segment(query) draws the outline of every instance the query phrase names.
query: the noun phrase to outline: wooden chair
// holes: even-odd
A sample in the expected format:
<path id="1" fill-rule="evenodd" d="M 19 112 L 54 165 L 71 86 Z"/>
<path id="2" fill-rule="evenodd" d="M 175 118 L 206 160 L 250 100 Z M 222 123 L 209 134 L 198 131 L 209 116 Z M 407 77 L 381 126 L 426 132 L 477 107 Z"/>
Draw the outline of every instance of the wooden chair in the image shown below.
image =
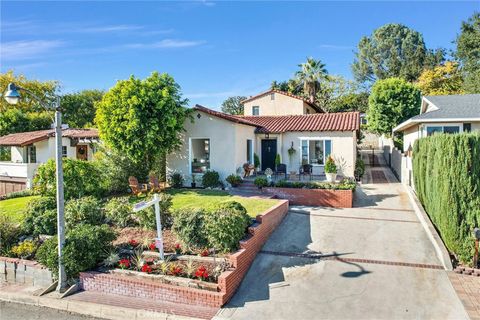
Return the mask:
<path id="1" fill-rule="evenodd" d="M 133 194 L 138 195 L 148 191 L 148 185 L 146 184 L 141 184 L 139 183 L 137 178 L 132 176 L 130 176 L 128 180 L 129 182 L 129 186 L 132 191 Z"/>
<path id="2" fill-rule="evenodd" d="M 303 164 L 301 168 L 300 177 L 300 181 L 302 176 L 309 175 L 310 180 L 312 180 L 313 170 L 313 166 L 309 164 Z"/>
<path id="3" fill-rule="evenodd" d="M 277 165 L 275 173 L 275 179 L 277 179 L 279 174 L 285 175 L 284 176 L 286 181 L 287 177 L 287 168 L 286 164 L 280 164 L 278 165 Z"/>
<path id="4" fill-rule="evenodd" d="M 149 176 L 149 180 L 150 190 L 153 192 L 161 192 L 166 189 L 166 182 L 159 182 L 157 177 L 153 175 L 151 175 Z"/>

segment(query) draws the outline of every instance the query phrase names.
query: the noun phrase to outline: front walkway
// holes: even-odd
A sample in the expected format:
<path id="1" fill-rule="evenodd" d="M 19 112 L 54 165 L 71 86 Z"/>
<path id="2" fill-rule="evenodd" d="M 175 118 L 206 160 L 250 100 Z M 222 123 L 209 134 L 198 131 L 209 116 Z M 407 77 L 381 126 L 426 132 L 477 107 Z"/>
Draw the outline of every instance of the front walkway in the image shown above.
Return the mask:
<path id="1" fill-rule="evenodd" d="M 447 272 L 443 270 L 433 247 L 410 205 L 408 196 L 387 167 L 380 165 L 368 170 L 367 178 L 374 183 L 364 184 L 356 191 L 355 207 L 351 209 L 293 207 L 281 225 L 272 235 L 254 262 L 236 295 L 217 315 L 218 319 L 434 319 L 469 319 L 449 279 Z"/>

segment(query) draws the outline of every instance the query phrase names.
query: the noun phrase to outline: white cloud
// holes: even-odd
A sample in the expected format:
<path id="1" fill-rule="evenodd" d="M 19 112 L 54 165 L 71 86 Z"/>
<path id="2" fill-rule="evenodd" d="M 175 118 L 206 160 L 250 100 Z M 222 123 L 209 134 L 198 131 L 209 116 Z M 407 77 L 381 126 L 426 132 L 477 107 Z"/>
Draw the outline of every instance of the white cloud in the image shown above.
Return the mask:
<path id="1" fill-rule="evenodd" d="M 106 25 L 104 26 L 95 26 L 91 27 L 79 28 L 75 31 L 80 32 L 94 32 L 92 33 L 111 32 L 131 31 L 135 31 L 140 30 L 145 28 L 143 26 L 133 25 Z"/>
<path id="2" fill-rule="evenodd" d="M 60 47 L 64 45 L 64 42 L 56 40 L 34 40 L 32 41 L 19 41 L 5 42 L 1 44 L 0 53 L 2 60 L 16 60 L 33 58 L 51 51 Z"/>
<path id="3" fill-rule="evenodd" d="M 128 44 L 124 46 L 128 48 L 139 49 L 159 49 L 178 48 L 182 48 L 199 46 L 205 44 L 205 41 L 193 41 L 187 40 L 169 39 L 165 39 L 160 41 L 151 43 L 140 43 Z"/>

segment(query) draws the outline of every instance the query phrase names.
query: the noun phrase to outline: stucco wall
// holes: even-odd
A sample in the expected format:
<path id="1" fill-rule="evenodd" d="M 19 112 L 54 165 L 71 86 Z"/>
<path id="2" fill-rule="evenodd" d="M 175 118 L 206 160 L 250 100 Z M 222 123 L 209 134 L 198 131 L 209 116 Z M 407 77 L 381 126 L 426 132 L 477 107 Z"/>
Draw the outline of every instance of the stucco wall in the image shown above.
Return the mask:
<path id="1" fill-rule="evenodd" d="M 403 150 L 403 152 L 406 152 L 410 146 L 413 148 L 415 140 L 416 140 L 421 137 L 420 136 L 419 127 L 420 126 L 416 125 L 414 126 L 409 128 L 404 131 Z"/>
<path id="2" fill-rule="evenodd" d="M 254 131 L 255 127 L 237 124 L 217 117 L 211 116 L 203 112 L 197 111 L 194 114 L 194 124 L 190 120 L 186 120 L 184 126 L 186 132 L 181 134 L 182 145 L 179 150 L 174 152 L 167 156 L 167 175 L 175 171 L 181 172 L 184 176 L 186 185 L 190 184 L 191 180 L 190 159 L 189 142 L 191 138 L 206 138 L 210 139 L 210 169 L 219 172 L 222 181 L 229 175 L 236 172 L 236 169 L 241 166 L 246 162 L 246 139 L 250 138 L 254 140 Z M 197 182 L 201 181 L 200 174 L 197 174 Z M 200 120 L 197 116 L 197 113 L 201 115 Z"/>
<path id="3" fill-rule="evenodd" d="M 277 93 L 274 93 L 274 100 L 271 100 L 271 95 L 267 94 L 256 99 L 245 103 L 244 106 L 244 115 L 251 116 L 252 114 L 252 106 L 259 106 L 259 116 L 270 115 L 298 115 L 306 113 L 304 105 L 308 106 L 301 100 Z"/>

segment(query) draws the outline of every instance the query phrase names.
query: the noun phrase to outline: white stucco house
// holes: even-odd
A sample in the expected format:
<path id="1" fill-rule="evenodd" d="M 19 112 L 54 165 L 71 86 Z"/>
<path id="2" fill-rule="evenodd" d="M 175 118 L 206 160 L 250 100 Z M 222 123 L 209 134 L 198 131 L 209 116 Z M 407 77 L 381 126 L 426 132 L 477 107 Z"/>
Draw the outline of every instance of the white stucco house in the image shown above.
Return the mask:
<path id="1" fill-rule="evenodd" d="M 36 170 L 40 164 L 44 163 L 49 159 L 55 157 L 55 133 L 53 129 L 29 132 L 15 133 L 0 137 L 0 147 L 4 149 L 10 149 L 10 161 L 0 161 L 0 196 L 14 191 L 18 191 L 31 187 L 33 178 Z M 93 143 L 98 142 L 98 133 L 96 129 L 76 129 L 68 128 L 63 130 L 62 134 L 63 138 L 62 149 L 63 156 L 76 159 L 85 160 L 91 160 L 94 152 Z"/>
<path id="2" fill-rule="evenodd" d="M 393 132 L 402 132 L 404 137 L 403 146 L 403 151 L 406 152 L 412 150 L 415 140 L 431 135 L 438 132 L 443 133 L 458 133 L 476 131 L 480 132 L 480 94 L 467 94 L 463 95 L 450 95 L 428 96 L 423 96 L 419 115 L 413 117 L 400 124 L 393 129 Z"/>
<path id="3" fill-rule="evenodd" d="M 341 176 L 353 177 L 357 152 L 357 136 L 360 125 L 359 112 L 331 113 L 324 113 L 314 104 L 300 97 L 276 90 L 269 90 L 244 101 L 244 115 L 236 116 L 223 113 L 198 105 L 193 108 L 194 121 L 186 120 L 184 126 L 185 132 L 181 134 L 182 145 L 180 149 L 167 156 L 167 173 L 178 172 L 183 174 L 187 185 L 191 180 L 192 174 L 201 175 L 208 170 L 218 171 L 222 179 L 235 172 L 247 162 L 253 164 L 255 153 L 260 158 L 260 170 L 268 168 L 275 169 L 275 155 L 280 154 L 281 163 L 287 164 L 287 172 L 298 172 L 302 164 L 311 164 L 315 175 L 323 176 L 326 158 L 330 155 L 335 159 Z M 296 151 L 292 156 L 288 154 L 291 147 Z"/>

